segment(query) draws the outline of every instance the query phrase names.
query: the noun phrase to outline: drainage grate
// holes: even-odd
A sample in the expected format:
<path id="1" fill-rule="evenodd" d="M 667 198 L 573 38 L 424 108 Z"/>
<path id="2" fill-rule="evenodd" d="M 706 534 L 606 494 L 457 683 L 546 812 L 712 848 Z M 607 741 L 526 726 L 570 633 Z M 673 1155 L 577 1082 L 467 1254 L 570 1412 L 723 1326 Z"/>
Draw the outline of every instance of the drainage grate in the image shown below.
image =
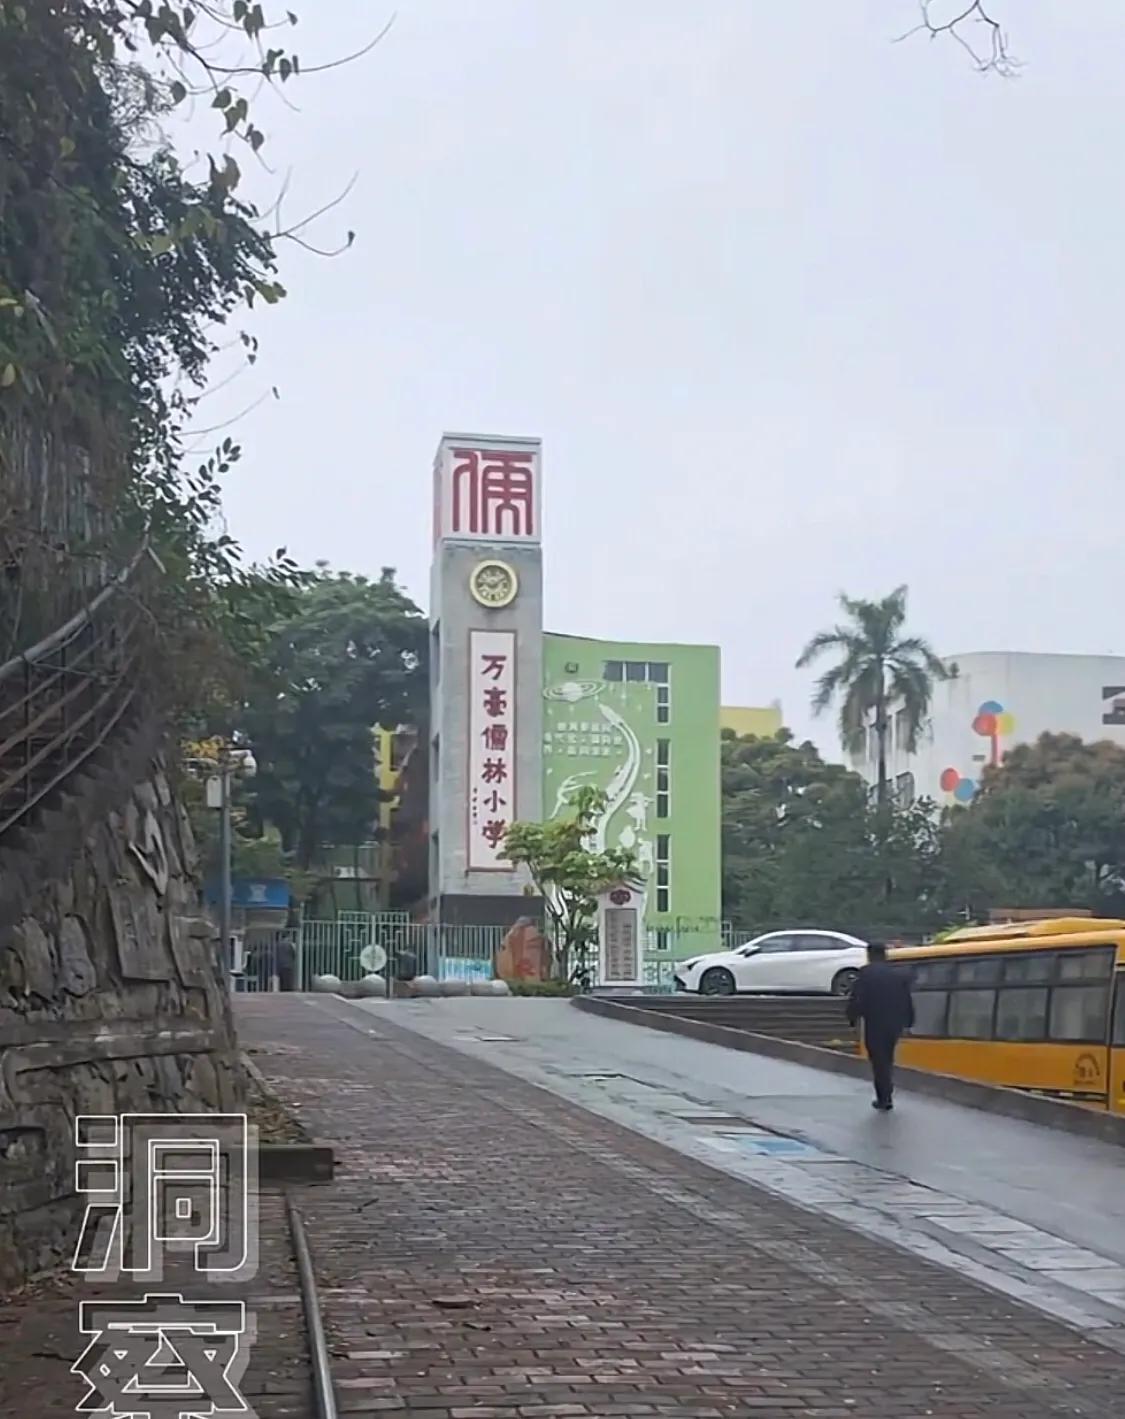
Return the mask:
<path id="1" fill-rule="evenodd" d="M 754 1127 L 749 1121 L 739 1116 L 717 1114 L 681 1114 L 673 1115 L 677 1120 L 694 1126 L 722 1128 L 750 1128 Z"/>

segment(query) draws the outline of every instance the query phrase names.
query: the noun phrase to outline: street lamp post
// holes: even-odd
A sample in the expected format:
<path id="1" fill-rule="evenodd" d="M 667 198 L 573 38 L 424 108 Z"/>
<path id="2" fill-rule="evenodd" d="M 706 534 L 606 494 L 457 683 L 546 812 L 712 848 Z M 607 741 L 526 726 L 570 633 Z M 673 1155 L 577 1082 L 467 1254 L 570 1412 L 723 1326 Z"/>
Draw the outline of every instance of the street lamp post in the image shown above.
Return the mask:
<path id="1" fill-rule="evenodd" d="M 220 766 L 220 938 L 222 942 L 224 955 L 233 965 L 231 920 L 232 916 L 232 851 L 231 828 L 231 768 L 229 757 L 224 753 Z"/>
<path id="2" fill-rule="evenodd" d="M 231 967 L 232 925 L 232 850 L 231 787 L 234 774 L 240 772 L 249 778 L 255 774 L 257 765 L 251 750 L 244 746 L 233 746 L 223 742 L 216 755 L 189 759 L 188 763 L 201 768 L 209 774 L 206 787 L 208 807 L 217 808 L 220 815 L 220 880 L 219 931 L 223 957 Z"/>

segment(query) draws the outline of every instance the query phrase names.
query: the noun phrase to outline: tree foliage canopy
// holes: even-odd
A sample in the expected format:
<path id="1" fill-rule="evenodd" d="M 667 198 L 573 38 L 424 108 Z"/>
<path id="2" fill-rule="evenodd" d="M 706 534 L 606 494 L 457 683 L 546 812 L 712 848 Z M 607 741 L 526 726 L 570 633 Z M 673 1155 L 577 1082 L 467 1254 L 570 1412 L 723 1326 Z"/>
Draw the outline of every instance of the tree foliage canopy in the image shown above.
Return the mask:
<path id="1" fill-rule="evenodd" d="M 191 426 L 211 358 L 218 350 L 241 346 L 248 361 L 255 358 L 256 340 L 229 327 L 239 308 L 281 299 L 276 252 L 283 238 L 239 192 L 242 160 L 259 154 L 266 140 L 251 111 L 250 94 L 264 85 L 283 85 L 301 72 L 299 56 L 271 42 L 298 22 L 292 13 L 270 14 L 255 0 L 176 4 L 163 0 L 0 0 L 0 494 L 1 551 L 8 566 L 29 567 L 44 533 L 34 520 L 35 483 L 61 482 L 63 467 L 78 468 L 67 517 L 48 530 L 72 559 L 118 570 L 146 538 L 163 567 L 154 618 L 170 651 L 187 652 L 190 683 L 219 643 L 239 636 L 238 608 L 250 597 L 263 600 L 249 620 L 273 613 L 298 572 L 283 550 L 267 568 L 248 567 L 218 519 L 221 479 L 239 459 L 240 448 L 227 437 L 206 457 L 194 452 Z M 217 153 L 182 161 L 169 132 L 169 115 L 186 104 L 214 110 Z"/>
<path id="2" fill-rule="evenodd" d="M 862 778 L 842 766 L 826 763 L 811 743 L 794 744 L 787 730 L 770 738 L 723 736 L 722 753 L 723 916 L 748 930 L 780 924 L 819 923 L 857 930 L 904 928 L 922 929 L 941 914 L 938 834 L 933 814 L 925 804 L 878 821 Z"/>
<path id="3" fill-rule="evenodd" d="M 390 568 L 377 581 L 323 570 L 297 594 L 293 611 L 271 627 L 237 719 L 237 729 L 253 749 L 260 768 L 245 789 L 253 820 L 261 828 L 271 823 L 280 833 L 283 848 L 303 870 L 317 862 L 323 846 L 359 844 L 374 838 L 381 794 L 375 779 L 372 738 L 375 727 L 422 721 L 425 716 L 427 628 L 424 616 L 399 587 Z"/>
<path id="4" fill-rule="evenodd" d="M 1000 766 L 986 768 L 980 791 L 970 806 L 948 814 L 946 850 L 956 888 L 971 910 L 985 905 L 1080 907 L 1107 914 L 1125 913 L 1125 749 L 1109 742 L 1088 743 L 1071 734 L 1044 734 L 1035 743 L 1014 746 Z"/>
<path id="5" fill-rule="evenodd" d="M 812 702 L 814 713 L 823 713 L 835 700 L 838 704 L 838 726 L 842 745 L 853 755 L 862 751 L 869 721 L 873 724 L 877 740 L 878 763 L 877 800 L 885 808 L 888 798 L 886 759 L 890 709 L 903 716 L 907 749 L 914 751 L 920 731 L 928 715 L 935 681 L 947 679 L 951 673 L 923 638 L 904 634 L 907 609 L 907 587 L 901 586 L 879 601 L 857 599 L 841 594 L 839 601 L 847 619 L 811 638 L 796 663 L 802 669 L 832 652 L 839 657 L 818 679 Z"/>
<path id="6" fill-rule="evenodd" d="M 859 777 L 841 766 L 825 763 L 811 743 L 795 745 L 785 731 L 771 739 L 725 737 L 722 746 L 724 915 L 746 930 L 791 924 L 817 924 L 858 931 L 927 933 L 956 920 L 986 919 L 989 908 L 1080 908 L 1107 915 L 1125 915 L 1125 749 L 1110 742 L 1087 743 L 1070 734 L 1050 734 L 1010 750 L 1001 766 L 985 770 L 981 790 L 970 806 L 940 810 L 930 801 L 878 811 Z"/>

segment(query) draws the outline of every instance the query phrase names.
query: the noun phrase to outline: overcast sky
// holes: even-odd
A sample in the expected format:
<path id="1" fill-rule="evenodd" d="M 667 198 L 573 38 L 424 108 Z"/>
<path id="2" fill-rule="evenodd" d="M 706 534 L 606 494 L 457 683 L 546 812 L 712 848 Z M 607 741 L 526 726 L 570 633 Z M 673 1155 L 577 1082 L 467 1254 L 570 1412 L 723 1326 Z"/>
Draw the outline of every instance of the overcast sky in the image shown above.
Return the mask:
<path id="1" fill-rule="evenodd" d="M 1125 14 L 1118 0 L 991 0 L 1026 68 L 1014 83 L 979 75 L 954 44 L 891 40 L 916 20 L 911 0 L 397 0 L 398 18 L 378 50 L 350 67 L 300 82 L 294 114 L 263 98 L 258 111 L 276 173 L 292 169 L 290 220 L 319 205 L 358 172 L 355 190 L 314 232 L 324 244 L 354 227 L 355 248 L 334 262 L 286 252 L 287 301 L 255 325 L 264 345 L 259 366 L 201 406 L 217 422 L 274 383 L 281 392 L 236 425 L 247 454 L 226 495 L 230 529 L 256 557 L 284 544 L 300 559 L 373 574 L 389 563 L 421 605 L 427 593 L 431 454 L 443 429 L 543 437 L 547 627 L 592 636 L 720 643 L 727 702 L 783 702 L 791 726 L 809 733 L 809 677 L 792 667 L 805 638 L 833 619 L 836 592 L 875 596 L 909 582 L 911 623 L 944 653 L 991 649 L 1125 652 L 1122 573 L 1125 198 L 1122 194 Z M 301 0 L 296 46 L 306 66 L 362 44 L 392 13 L 377 0 Z"/>

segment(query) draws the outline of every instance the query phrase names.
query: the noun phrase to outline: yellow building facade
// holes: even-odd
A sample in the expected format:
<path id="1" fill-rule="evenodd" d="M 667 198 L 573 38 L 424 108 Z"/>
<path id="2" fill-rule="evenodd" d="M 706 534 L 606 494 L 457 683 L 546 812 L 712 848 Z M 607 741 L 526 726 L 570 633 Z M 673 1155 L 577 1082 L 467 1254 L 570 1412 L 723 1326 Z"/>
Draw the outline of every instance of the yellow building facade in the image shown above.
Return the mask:
<path id="1" fill-rule="evenodd" d="M 780 702 L 775 702 L 767 707 L 721 707 L 720 712 L 720 729 L 729 730 L 739 736 L 772 737 L 783 727 L 782 708 Z"/>

